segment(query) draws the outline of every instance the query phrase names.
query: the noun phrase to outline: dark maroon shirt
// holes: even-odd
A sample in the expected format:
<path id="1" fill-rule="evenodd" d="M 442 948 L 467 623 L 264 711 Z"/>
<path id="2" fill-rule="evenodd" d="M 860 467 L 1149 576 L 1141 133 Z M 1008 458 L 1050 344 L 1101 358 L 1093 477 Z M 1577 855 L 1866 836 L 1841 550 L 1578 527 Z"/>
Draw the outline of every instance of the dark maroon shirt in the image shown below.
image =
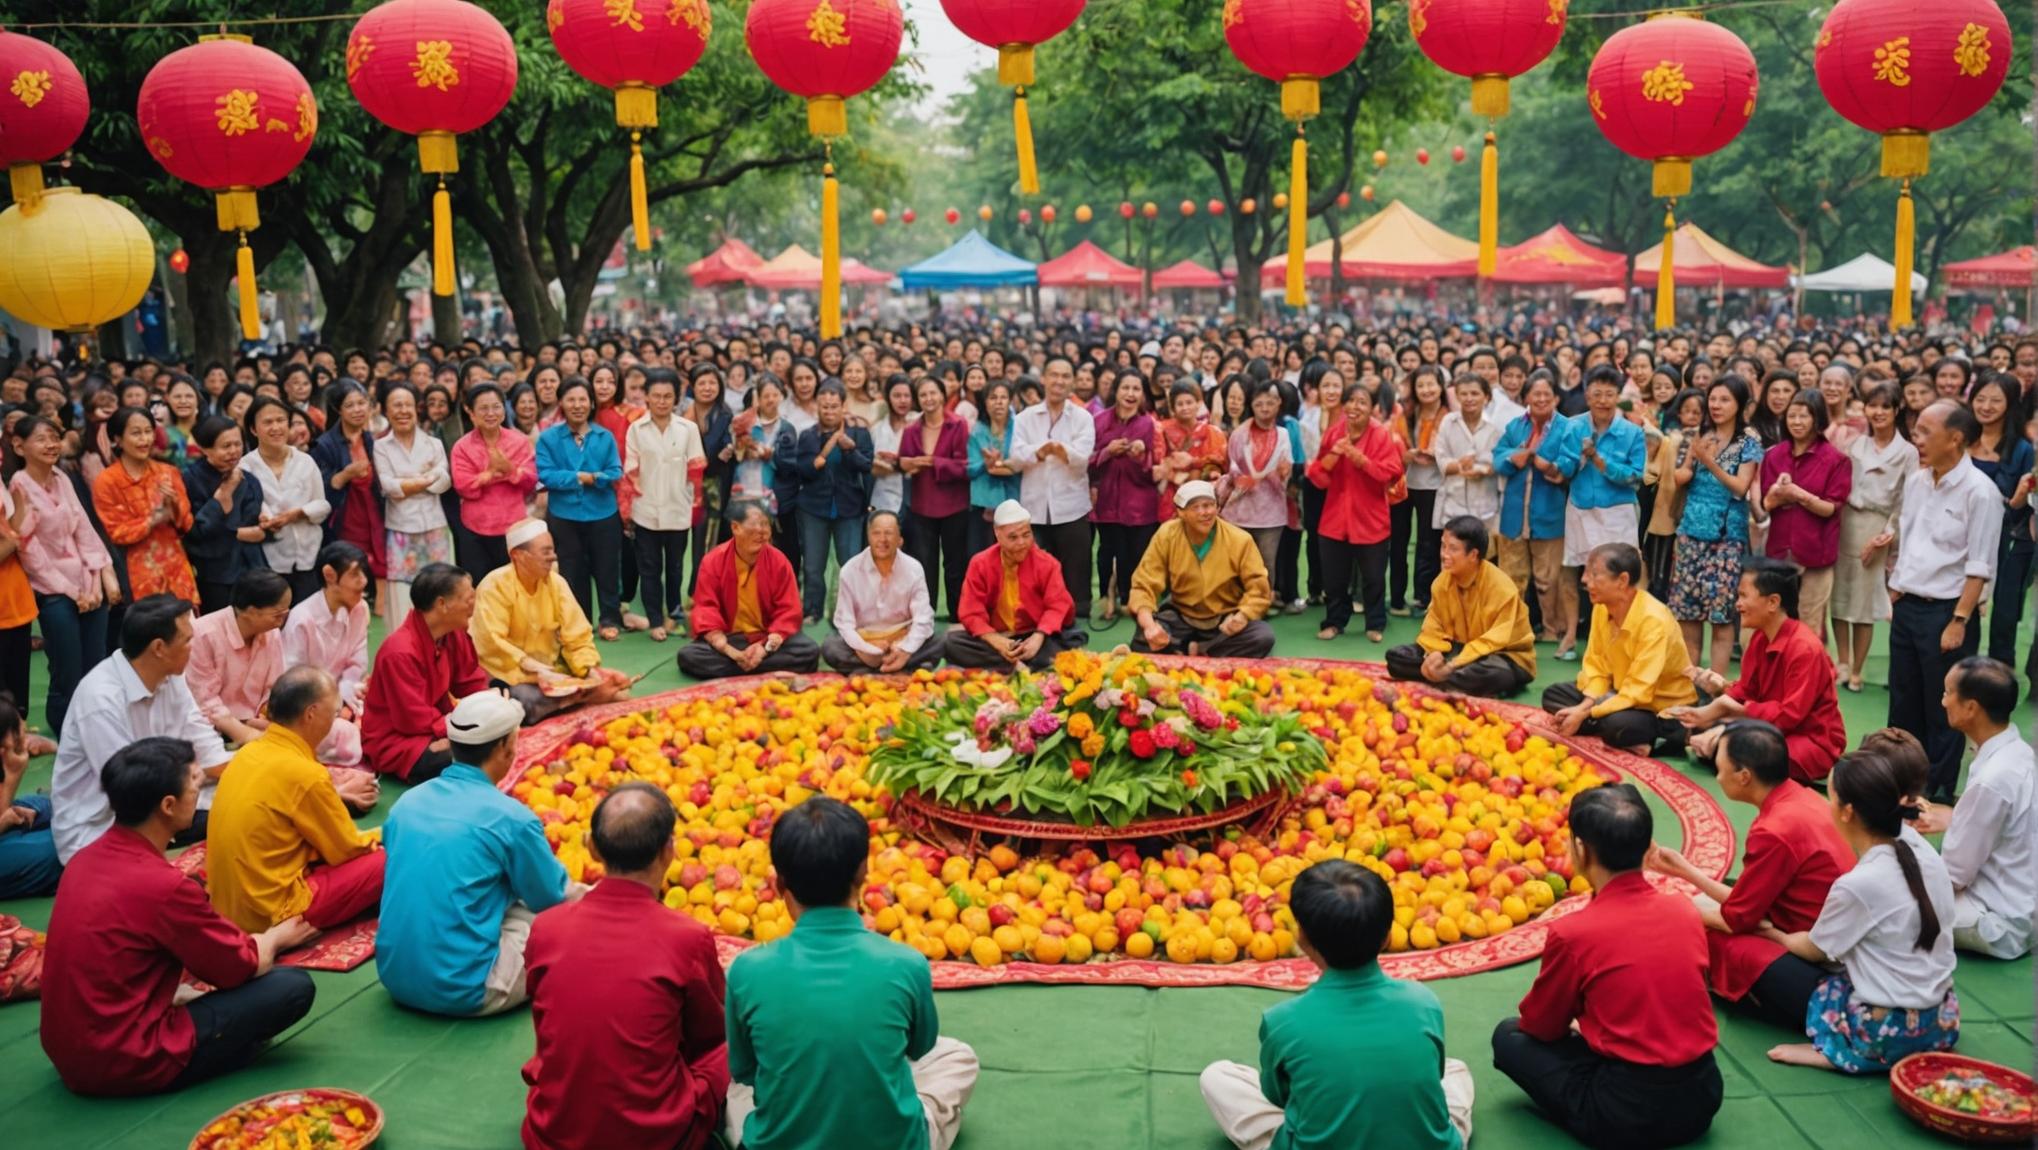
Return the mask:
<path id="1" fill-rule="evenodd" d="M 1141 412 L 1128 421 L 1120 421 L 1114 406 L 1094 415 L 1095 437 L 1088 470 L 1095 489 L 1093 521 L 1100 524 L 1146 526 L 1158 524 L 1162 517 L 1158 488 L 1153 478 L 1154 459 L 1151 448 L 1155 426 L 1152 417 Z M 1122 438 L 1148 445 L 1140 454 L 1123 454 L 1107 458 L 1106 449 L 1111 443 Z"/>
<path id="2" fill-rule="evenodd" d="M 1761 491 L 1768 492 L 1783 475 L 1790 475 L 1794 484 L 1835 505 L 1835 515 L 1823 518 L 1796 504 L 1783 505 L 1773 510 L 1765 550 L 1768 557 L 1793 561 L 1808 569 L 1827 568 L 1836 563 L 1841 520 L 1839 511 L 1852 491 L 1852 464 L 1847 458 L 1822 437 L 1816 439 L 1808 452 L 1793 456 L 1794 444 L 1788 441 L 1775 445 L 1765 454 L 1760 470 Z"/>
<path id="3" fill-rule="evenodd" d="M 969 425 L 959 417 L 949 416 L 944 419 L 932 451 L 925 449 L 924 423 L 917 418 L 901 431 L 898 453 L 901 457 L 932 455 L 932 467 L 910 476 L 909 510 L 914 514 L 940 519 L 969 510 L 970 482 L 967 473 Z"/>

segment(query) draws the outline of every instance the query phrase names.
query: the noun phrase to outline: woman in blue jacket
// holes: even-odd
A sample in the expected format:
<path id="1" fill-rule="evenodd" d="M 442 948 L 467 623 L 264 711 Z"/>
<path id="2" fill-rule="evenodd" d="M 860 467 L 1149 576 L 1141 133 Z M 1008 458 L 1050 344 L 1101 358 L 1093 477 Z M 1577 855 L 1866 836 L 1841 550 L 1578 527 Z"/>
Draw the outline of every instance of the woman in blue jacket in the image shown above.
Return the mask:
<path id="1" fill-rule="evenodd" d="M 539 481 L 547 493 L 547 524 L 557 551 L 559 573 L 565 578 L 584 613 L 592 620 L 597 618 L 588 585 L 590 574 L 599 600 L 598 635 L 605 641 L 617 640 L 622 623 L 620 573 L 621 523 L 615 487 L 622 474 L 619 448 L 608 430 L 592 422 L 593 396 L 589 382 L 574 375 L 562 383 L 557 396 L 562 421 L 542 431 L 536 440 L 535 453 Z"/>
<path id="2" fill-rule="evenodd" d="M 1547 371 L 1533 373 L 1522 391 L 1529 412 L 1514 419 L 1503 432 L 1493 452 L 1494 469 L 1502 484 L 1498 549 L 1500 566 L 1525 594 L 1533 576 L 1542 615 L 1543 641 L 1556 641 L 1559 635 L 1575 636 L 1577 610 L 1575 585 L 1565 578 L 1562 564 L 1568 483 L 1559 464 L 1567 436 L 1565 419 L 1558 414 L 1555 384 Z M 1568 647 L 1557 652 L 1559 659 L 1572 654 Z"/>

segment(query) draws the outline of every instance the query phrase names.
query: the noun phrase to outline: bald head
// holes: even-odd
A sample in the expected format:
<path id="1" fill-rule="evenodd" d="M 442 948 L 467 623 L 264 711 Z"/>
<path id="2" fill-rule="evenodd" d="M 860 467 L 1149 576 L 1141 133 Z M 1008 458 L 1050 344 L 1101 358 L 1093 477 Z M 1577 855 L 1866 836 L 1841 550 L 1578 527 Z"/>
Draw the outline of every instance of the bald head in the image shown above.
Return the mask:
<path id="1" fill-rule="evenodd" d="M 332 675 L 316 665 L 299 665 L 286 670 L 271 687 L 266 709 L 269 720 L 293 731 L 314 747 L 321 743 L 330 731 L 338 710 L 338 686 Z"/>
<path id="2" fill-rule="evenodd" d="M 595 854 L 613 875 L 638 877 L 655 868 L 662 872 L 665 853 L 672 845 L 677 813 L 666 793 L 647 783 L 631 782 L 612 790 L 598 805 L 591 821 L 591 837 Z M 661 885 L 662 873 L 645 879 L 655 887 Z"/>

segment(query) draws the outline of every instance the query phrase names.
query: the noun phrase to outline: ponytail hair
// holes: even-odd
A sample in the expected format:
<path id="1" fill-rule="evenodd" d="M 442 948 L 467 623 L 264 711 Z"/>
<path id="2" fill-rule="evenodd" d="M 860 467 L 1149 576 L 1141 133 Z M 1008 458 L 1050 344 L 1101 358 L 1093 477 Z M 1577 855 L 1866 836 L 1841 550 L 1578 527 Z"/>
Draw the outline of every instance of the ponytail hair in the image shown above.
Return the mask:
<path id="1" fill-rule="evenodd" d="M 1915 797 L 1907 793 L 1901 773 L 1884 754 L 1871 750 L 1856 750 L 1840 757 L 1828 781 L 1832 793 L 1840 802 L 1853 808 L 1865 828 L 1874 835 L 1893 840 L 1893 847 L 1908 888 L 1920 912 L 1920 930 L 1914 945 L 1917 950 L 1931 950 L 1941 933 L 1941 923 L 1928 895 L 1914 848 L 1899 836 L 1903 823 L 1918 819 L 1923 812 Z"/>

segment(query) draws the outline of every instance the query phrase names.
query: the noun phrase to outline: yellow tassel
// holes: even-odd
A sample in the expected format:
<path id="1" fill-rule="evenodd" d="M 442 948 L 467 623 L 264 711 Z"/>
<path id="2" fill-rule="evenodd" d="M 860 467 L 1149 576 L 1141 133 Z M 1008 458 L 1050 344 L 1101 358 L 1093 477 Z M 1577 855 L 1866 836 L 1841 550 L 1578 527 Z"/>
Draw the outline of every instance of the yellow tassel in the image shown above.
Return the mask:
<path id="1" fill-rule="evenodd" d="M 1882 136 L 1881 175 L 1886 178 L 1907 179 L 1921 177 L 1929 172 L 1930 138 L 1927 133 L 1907 130 L 1888 133 Z"/>
<path id="2" fill-rule="evenodd" d="M 1913 325 L 1912 279 L 1914 262 L 1915 222 L 1914 205 L 1910 189 L 1910 182 L 1907 178 L 1902 184 L 1897 208 L 1894 264 L 1895 270 L 1891 316 L 1891 329 L 1900 329 Z"/>
<path id="3" fill-rule="evenodd" d="M 1497 268 L 1498 206 L 1498 162 L 1496 136 L 1490 131 L 1485 134 L 1481 159 L 1480 180 L 1479 241 L 1478 274 L 1481 279 L 1492 278 Z"/>
<path id="4" fill-rule="evenodd" d="M 635 130 L 655 128 L 658 123 L 657 100 L 657 89 L 633 82 L 624 84 L 613 91 L 618 126 Z"/>
<path id="5" fill-rule="evenodd" d="M 1013 108 L 1015 137 L 1017 145 L 1020 191 L 1027 195 L 1038 195 L 1040 189 L 1028 103 L 1023 89 L 1016 90 Z"/>
<path id="6" fill-rule="evenodd" d="M 1656 330 L 1665 330 L 1675 326 L 1674 241 L 1675 232 L 1674 203 L 1666 208 L 1661 255 L 1657 280 L 1655 326 Z"/>
<path id="7" fill-rule="evenodd" d="M 45 189 L 43 173 L 40 164 L 13 164 L 9 168 L 9 176 L 12 195 L 15 202 L 23 207 L 25 213 L 38 203 Z"/>
<path id="8" fill-rule="evenodd" d="M 639 132 L 632 131 L 631 136 L 631 151 L 630 168 L 632 223 L 636 250 L 646 252 L 652 249 L 652 237 L 648 216 L 648 192 Z"/>
<path id="9" fill-rule="evenodd" d="M 252 231 L 259 227 L 259 213 L 254 189 L 239 186 L 215 195 L 217 227 L 221 231 Z"/>
<path id="10" fill-rule="evenodd" d="M 1289 247 L 1286 274 L 1286 303 L 1292 307 L 1303 307 L 1307 305 L 1305 260 L 1308 211 L 1307 147 L 1306 140 L 1299 132 L 1292 146 L 1292 166 L 1289 199 Z"/>
<path id="11" fill-rule="evenodd" d="M 1296 77 L 1284 81 L 1282 85 L 1282 102 L 1284 119 L 1299 122 L 1314 118 L 1320 114 L 1320 81 L 1313 77 Z"/>
<path id="12" fill-rule="evenodd" d="M 1472 77 L 1471 108 L 1475 115 L 1490 120 L 1505 117 L 1510 109 L 1510 90 L 1509 79 L 1506 75 L 1493 74 Z"/>
<path id="13" fill-rule="evenodd" d="M 237 269 L 240 315 L 243 338 L 248 341 L 259 341 L 262 337 L 255 263 L 252 251 L 244 233 L 240 235 L 237 253 Z"/>
<path id="14" fill-rule="evenodd" d="M 1687 159 L 1666 158 L 1654 161 L 1652 172 L 1652 193 L 1655 198 L 1675 199 L 1690 194 L 1692 188 L 1691 161 Z"/>
<path id="15" fill-rule="evenodd" d="M 826 139 L 833 139 L 847 134 L 846 107 L 843 98 L 832 96 L 809 98 L 807 109 L 810 135 Z"/>
<path id="16" fill-rule="evenodd" d="M 1015 43 L 999 47 L 998 72 L 1000 85 L 1011 87 L 1022 87 L 1031 86 L 1035 83 L 1034 46 L 1027 44 Z"/>
<path id="17" fill-rule="evenodd" d="M 841 310 L 840 234 L 839 217 L 839 188 L 833 164 L 824 165 L 821 211 L 822 234 L 821 239 L 822 272 L 819 307 L 821 338 L 825 340 L 840 338 L 842 329 Z"/>
<path id="18" fill-rule="evenodd" d="M 433 198 L 433 293 L 445 297 L 455 295 L 455 281 L 453 227 L 449 193 L 442 177 Z"/>
<path id="19" fill-rule="evenodd" d="M 438 131 L 427 131 L 418 136 L 421 171 L 431 174 L 450 174 L 458 171 L 457 143 L 453 133 Z"/>

